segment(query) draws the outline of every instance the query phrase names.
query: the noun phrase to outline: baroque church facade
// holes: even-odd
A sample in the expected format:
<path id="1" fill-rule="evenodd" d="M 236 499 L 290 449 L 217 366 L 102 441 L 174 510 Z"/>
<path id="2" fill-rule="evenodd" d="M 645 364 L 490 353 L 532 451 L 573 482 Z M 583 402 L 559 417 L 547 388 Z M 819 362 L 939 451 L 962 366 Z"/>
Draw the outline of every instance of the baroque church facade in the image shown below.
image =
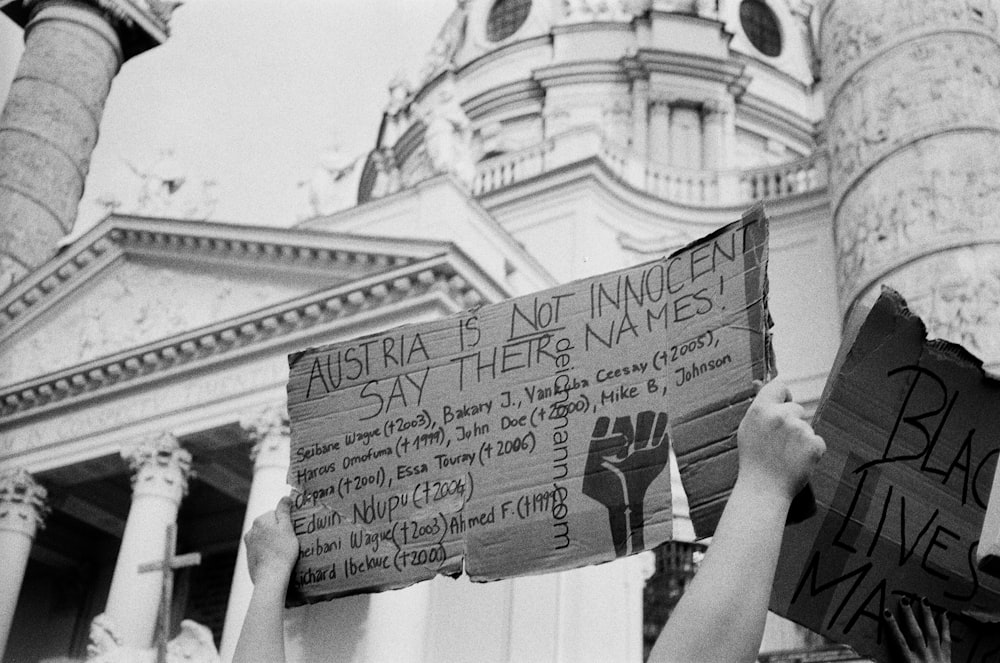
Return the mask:
<path id="1" fill-rule="evenodd" d="M 762 200 L 771 219 L 770 300 L 778 370 L 806 408 L 815 408 L 837 349 L 843 320 L 887 283 L 903 293 L 934 334 L 963 344 L 995 370 L 1000 364 L 1000 231 L 1000 37 L 994 0 L 460 0 L 430 49 L 418 80 L 392 80 L 376 143 L 342 192 L 314 191 L 314 215 L 288 230 L 113 214 L 57 252 L 57 244 L 73 225 L 111 81 L 123 62 L 167 40 L 172 4 L 162 0 L 0 0 L 0 10 L 24 29 L 25 50 L 0 121 L 0 560 L 0 653 L 5 661 L 76 660 L 114 647 L 149 648 L 155 640 L 162 574 L 139 572 L 139 565 L 164 558 L 169 526 L 176 526 L 177 552 L 199 551 L 201 565 L 177 571 L 170 614 L 205 625 L 228 662 L 251 592 L 240 535 L 286 491 L 289 427 L 284 409 L 288 353 L 443 315 L 660 257 L 732 220 Z M 674 590 L 691 571 L 697 547 L 679 543 L 657 557 L 647 554 L 595 567 L 480 585 L 441 578 L 398 591 L 342 599 L 288 610 L 285 634 L 291 661 L 641 661 L 656 598 L 643 602 L 644 589 L 669 576 Z M 764 638 L 768 660 L 856 660 L 789 624 L 774 619 Z M 693 540 L 684 494 L 677 481 L 675 538 Z"/>

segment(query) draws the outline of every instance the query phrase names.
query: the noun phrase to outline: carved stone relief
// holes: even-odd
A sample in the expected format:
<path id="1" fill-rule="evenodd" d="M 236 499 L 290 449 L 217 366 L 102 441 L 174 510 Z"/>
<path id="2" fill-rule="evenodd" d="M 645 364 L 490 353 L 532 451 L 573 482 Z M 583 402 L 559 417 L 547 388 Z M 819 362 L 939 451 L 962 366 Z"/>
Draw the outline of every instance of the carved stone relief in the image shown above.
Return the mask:
<path id="1" fill-rule="evenodd" d="M 303 293 L 303 287 L 229 279 L 214 274 L 186 272 L 180 273 L 174 269 L 126 262 L 114 268 L 110 274 L 9 341 L 2 349 L 3 359 L 0 363 L 0 382 L 9 384 L 78 364 L 241 314 Z"/>
<path id="2" fill-rule="evenodd" d="M 997 17 L 989 0 L 882 0 L 875 2 L 868 0 L 837 0 L 832 2 L 823 19 L 821 30 L 822 63 L 823 77 L 828 83 L 828 89 L 836 90 L 844 76 L 849 75 L 855 66 L 891 44 L 906 41 L 914 34 L 926 30 L 932 25 L 937 32 L 952 29 L 965 30 L 972 29 L 994 34 L 997 27 Z"/>
<path id="3" fill-rule="evenodd" d="M 886 276 L 884 282 L 903 294 L 910 308 L 924 320 L 930 336 L 945 339 L 962 345 L 988 364 L 1000 361 L 1000 285 L 1000 244 L 967 247 L 943 252 L 911 264 Z M 881 286 L 875 285 L 866 293 L 862 301 L 873 301 Z"/>
<path id="4" fill-rule="evenodd" d="M 917 256 L 931 252 L 944 244 L 971 243 L 990 235 L 997 237 L 996 210 L 1000 209 L 1000 133 L 972 132 L 945 134 L 910 146 L 879 165 L 843 199 L 835 220 L 839 288 L 842 308 L 846 308 L 866 283 Z M 909 300 L 910 292 L 900 291 Z"/>
<path id="5" fill-rule="evenodd" d="M 902 146 L 926 136 L 965 127 L 994 127 L 1000 132 L 1000 44 L 978 36 L 949 34 L 920 40 L 904 45 L 862 71 L 831 101 L 828 130 L 831 159 L 831 178 L 834 206 L 854 179 L 862 175 L 867 167 Z"/>

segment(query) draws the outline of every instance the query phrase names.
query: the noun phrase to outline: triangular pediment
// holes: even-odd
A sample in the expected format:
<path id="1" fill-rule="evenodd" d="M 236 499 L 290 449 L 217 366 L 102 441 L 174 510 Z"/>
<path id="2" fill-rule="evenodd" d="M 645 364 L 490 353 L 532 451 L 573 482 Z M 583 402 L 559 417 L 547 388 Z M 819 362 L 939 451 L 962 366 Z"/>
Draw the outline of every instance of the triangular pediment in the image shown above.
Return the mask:
<path id="1" fill-rule="evenodd" d="M 213 325 L 316 292 L 371 277 L 444 251 L 440 243 L 376 240 L 303 231 L 124 217 L 105 221 L 0 299 L 0 309 L 5 315 L 0 334 L 0 384 L 16 384 Z"/>

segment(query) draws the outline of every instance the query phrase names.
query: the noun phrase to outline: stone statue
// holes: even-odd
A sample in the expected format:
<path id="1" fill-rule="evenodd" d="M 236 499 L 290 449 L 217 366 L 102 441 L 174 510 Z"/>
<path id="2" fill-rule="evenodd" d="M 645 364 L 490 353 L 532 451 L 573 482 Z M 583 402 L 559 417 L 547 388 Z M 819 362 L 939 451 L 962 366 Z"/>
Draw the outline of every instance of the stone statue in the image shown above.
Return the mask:
<path id="1" fill-rule="evenodd" d="M 467 6 L 469 0 L 457 0 L 457 6 L 440 30 L 427 55 L 425 63 L 421 73 L 421 80 L 426 82 L 442 70 L 453 64 L 455 55 L 464 42 L 468 17 Z"/>
<path id="2" fill-rule="evenodd" d="M 383 145 L 393 146 L 408 128 L 410 123 L 408 108 L 411 92 L 410 82 L 404 72 L 398 71 L 388 86 L 389 100 L 385 108 L 386 120 L 386 125 L 383 137 Z"/>
<path id="3" fill-rule="evenodd" d="M 133 189 L 124 195 L 117 193 L 101 195 L 97 201 L 108 213 L 119 211 L 141 215 L 201 220 L 210 218 L 218 201 L 215 189 L 217 182 L 211 179 L 191 181 L 171 149 L 160 151 L 156 160 L 149 166 L 142 167 L 122 159 L 135 178 L 131 187 L 125 186 L 121 190 Z"/>
<path id="4" fill-rule="evenodd" d="M 372 157 L 378 173 L 378 178 L 372 194 L 372 198 L 378 198 L 393 194 L 401 190 L 402 186 L 401 174 L 392 148 L 382 148 L 372 152 Z"/>
<path id="5" fill-rule="evenodd" d="M 103 613 L 95 617 L 90 626 L 90 641 L 87 647 L 87 663 L 156 663 L 156 649 L 141 649 L 123 645 L 112 620 Z M 182 620 L 179 634 L 168 642 L 166 659 L 168 663 L 220 663 L 221 659 L 216 648 L 211 631 L 206 627 L 191 620 Z"/>
<path id="6" fill-rule="evenodd" d="M 339 145 L 334 145 L 322 154 L 319 165 L 310 178 L 299 183 L 299 188 L 305 188 L 310 212 L 313 216 L 327 215 L 353 206 L 356 202 L 356 192 L 351 185 L 351 178 L 359 160 L 358 156 L 350 157 L 344 153 Z"/>
<path id="7" fill-rule="evenodd" d="M 463 184 L 470 187 L 475 175 L 475 158 L 473 152 L 473 134 L 470 121 L 455 96 L 453 83 L 447 81 L 440 89 L 436 102 L 426 112 L 424 121 L 426 125 L 425 140 L 426 149 L 433 171 L 437 173 L 454 173 Z"/>

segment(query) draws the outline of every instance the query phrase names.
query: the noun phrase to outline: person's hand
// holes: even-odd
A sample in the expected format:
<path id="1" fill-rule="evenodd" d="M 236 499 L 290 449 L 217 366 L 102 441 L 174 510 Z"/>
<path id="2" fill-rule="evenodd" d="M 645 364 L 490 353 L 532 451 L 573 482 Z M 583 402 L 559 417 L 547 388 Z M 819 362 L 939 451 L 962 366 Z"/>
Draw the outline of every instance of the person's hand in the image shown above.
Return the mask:
<path id="1" fill-rule="evenodd" d="M 288 497 L 282 497 L 274 511 L 268 512 L 256 518 L 251 529 L 245 536 L 249 573 L 252 581 L 257 584 L 259 579 L 266 577 L 275 577 L 287 581 L 299 553 L 299 546 L 290 519 L 290 501 Z"/>
<path id="2" fill-rule="evenodd" d="M 826 449 L 825 441 L 814 432 L 807 420 L 802 406 L 791 401 L 791 394 L 787 387 L 777 379 L 761 386 L 756 397 L 744 416 L 738 430 L 739 464 L 738 480 L 751 482 L 756 490 L 774 491 L 777 496 L 791 500 L 806 484 L 811 473 Z"/>
<path id="3" fill-rule="evenodd" d="M 903 625 L 902 629 L 890 610 L 886 610 L 883 616 L 888 627 L 898 655 L 897 660 L 901 663 L 951 663 L 951 641 L 949 620 L 946 612 L 941 612 L 937 624 L 926 597 L 918 602 L 919 621 L 912 608 L 913 600 L 903 597 L 899 602 L 900 621 Z"/>

